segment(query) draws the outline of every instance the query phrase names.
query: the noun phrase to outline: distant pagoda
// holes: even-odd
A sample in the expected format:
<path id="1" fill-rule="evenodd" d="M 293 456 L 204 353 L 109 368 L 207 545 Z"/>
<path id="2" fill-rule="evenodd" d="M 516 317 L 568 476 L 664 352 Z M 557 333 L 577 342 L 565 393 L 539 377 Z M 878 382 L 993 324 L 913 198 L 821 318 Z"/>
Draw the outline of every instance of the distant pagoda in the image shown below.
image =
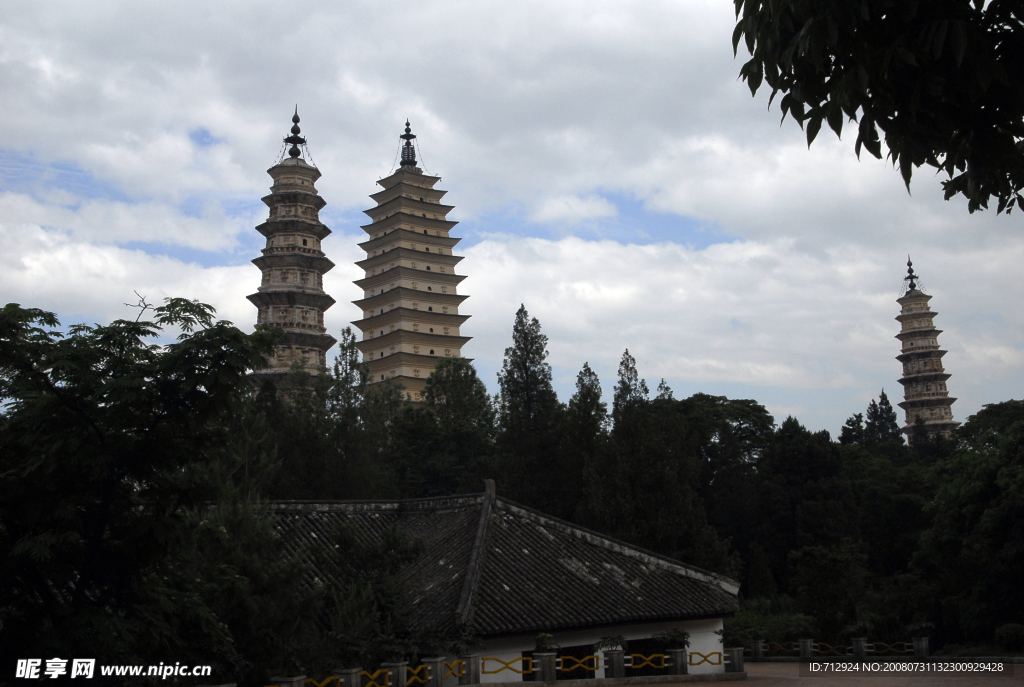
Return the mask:
<path id="1" fill-rule="evenodd" d="M 459 307 L 468 296 L 458 294 L 457 286 L 466 277 L 455 275 L 455 266 L 464 258 L 453 254 L 452 248 L 461 240 L 448 234 L 457 223 L 445 218 L 453 208 L 440 202 L 446 191 L 433 189 L 440 177 L 425 175 L 417 165 L 410 124 L 406 121 L 399 170 L 377 182 L 384 189 L 370 196 L 378 204 L 365 212 L 373 222 L 362 227 L 370 239 L 358 245 L 368 256 L 355 264 L 366 274 L 364 278 L 354 282 L 363 292 L 364 298 L 353 302 L 363 311 L 363 318 L 352 323 L 362 331 L 363 338 L 357 345 L 369 367 L 369 387 L 389 382 L 404 385 L 406 401 L 421 402 L 427 379 L 441 357 L 461 357 L 461 349 L 471 338 L 460 336 L 460 327 L 470 316 L 459 314 Z"/>
<path id="2" fill-rule="evenodd" d="M 300 146 L 305 147 L 306 139 L 300 136 L 299 119 L 296 108 L 290 135 L 283 142 L 289 146 L 288 155 L 267 171 L 274 181 L 269 195 L 261 199 L 269 208 L 269 219 L 255 228 L 268 240 L 261 256 L 251 261 L 262 271 L 261 287 L 247 298 L 258 308 L 257 326 L 273 326 L 284 330 L 284 337 L 270 361 L 270 368 L 251 374 L 253 381 L 260 385 L 266 380 L 281 380 L 295 363 L 304 364 L 313 375 L 326 367 L 326 353 L 337 340 L 325 332 L 324 312 L 336 302 L 323 291 L 323 277 L 334 265 L 321 250 L 322 242 L 332 231 L 319 221 L 318 213 L 326 204 L 314 186 L 321 174 L 318 169 L 304 160 Z"/>
<path id="3" fill-rule="evenodd" d="M 938 348 L 937 337 L 942 332 L 934 327 L 933 319 L 937 314 L 929 309 L 930 296 L 917 289 L 918 276 L 914 274 L 912 263 L 908 258 L 908 274 L 904 279 L 907 291 L 897 301 L 902 307 L 901 313 L 895 319 L 901 323 L 901 332 L 895 337 L 902 342 L 902 353 L 896 358 L 903 364 L 903 377 L 898 381 L 904 386 L 905 400 L 898 404 L 906 413 L 906 424 L 902 430 L 911 440 L 919 420 L 923 422 L 922 429 L 928 433 L 947 437 L 960 423 L 952 420 L 951 405 L 957 400 L 948 396 L 946 381 L 952 376 L 944 371 L 941 359 L 947 352 Z"/>

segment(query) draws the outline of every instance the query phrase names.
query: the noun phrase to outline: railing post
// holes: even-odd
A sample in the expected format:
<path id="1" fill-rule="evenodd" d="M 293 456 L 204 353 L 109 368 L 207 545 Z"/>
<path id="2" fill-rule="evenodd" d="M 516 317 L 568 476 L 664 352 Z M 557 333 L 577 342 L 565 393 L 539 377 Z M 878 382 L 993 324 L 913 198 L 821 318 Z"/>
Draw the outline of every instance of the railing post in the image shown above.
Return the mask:
<path id="1" fill-rule="evenodd" d="M 535 680 L 541 682 L 555 681 L 557 679 L 556 664 L 557 653 L 553 652 L 533 652 L 533 664 Z"/>
<path id="2" fill-rule="evenodd" d="M 813 639 L 799 639 L 799 654 L 800 658 L 809 658 L 813 657 L 813 646 L 814 644 Z"/>
<path id="3" fill-rule="evenodd" d="M 422 659 L 422 663 L 428 666 L 427 671 L 427 678 L 426 687 L 442 687 L 443 683 L 444 665 L 445 657 L 431 657 Z"/>
<path id="4" fill-rule="evenodd" d="M 405 672 L 409 662 L 382 662 L 380 667 L 388 670 L 388 684 L 392 687 L 406 687 L 407 677 Z M 299 684 L 295 687 L 301 687 Z"/>
<path id="5" fill-rule="evenodd" d="M 727 657 L 725 672 L 744 672 L 744 651 L 743 647 L 738 647 L 734 648 L 728 648 L 724 650 Z"/>
<path id="6" fill-rule="evenodd" d="M 852 648 L 852 653 L 854 657 L 862 660 L 866 658 L 867 654 L 867 638 L 851 638 Z"/>
<path id="7" fill-rule="evenodd" d="M 915 658 L 927 658 L 929 655 L 929 637 L 913 637 L 912 639 Z"/>
<path id="8" fill-rule="evenodd" d="M 275 677 L 271 678 L 271 682 L 278 685 L 281 687 L 303 687 L 306 676 L 302 675 L 303 676 L 285 677 Z"/>
<path id="9" fill-rule="evenodd" d="M 688 671 L 688 651 L 685 647 L 681 649 L 669 649 L 665 652 L 670 661 L 668 668 L 668 674 L 673 675 L 685 675 Z"/>
<path id="10" fill-rule="evenodd" d="M 354 668 L 335 668 L 332 672 L 340 677 L 340 683 L 339 687 L 361 687 L 361 681 L 362 667 Z"/>
<path id="11" fill-rule="evenodd" d="M 752 649 L 752 659 L 760 660 L 764 658 L 767 648 L 765 640 L 753 640 Z"/>
<path id="12" fill-rule="evenodd" d="M 480 654 L 459 655 L 459 659 L 463 662 L 462 676 L 458 678 L 460 685 L 480 684 L 481 668 Z"/>
<path id="13" fill-rule="evenodd" d="M 620 678 L 624 677 L 624 649 L 607 649 L 605 652 L 605 663 L 604 674 L 605 678 Z"/>

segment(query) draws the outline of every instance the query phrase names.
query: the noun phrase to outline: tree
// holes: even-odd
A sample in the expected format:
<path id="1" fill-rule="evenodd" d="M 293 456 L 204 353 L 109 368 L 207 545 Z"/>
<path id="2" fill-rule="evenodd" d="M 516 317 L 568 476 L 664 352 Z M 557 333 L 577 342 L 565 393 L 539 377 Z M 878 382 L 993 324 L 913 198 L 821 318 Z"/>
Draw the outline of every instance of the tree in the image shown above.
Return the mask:
<path id="1" fill-rule="evenodd" d="M 501 392 L 501 422 L 505 430 L 520 433 L 532 433 L 541 425 L 550 422 L 551 411 L 557 404 L 557 398 L 553 389 L 551 367 L 547 362 L 547 336 L 541 333 L 541 325 L 536 318 L 531 318 L 522 304 L 516 314 L 513 329 L 513 345 L 505 349 L 505 357 L 498 379 Z"/>
<path id="2" fill-rule="evenodd" d="M 551 366 L 547 363 L 547 337 L 541 333 L 541 325 L 536 318 L 531 318 L 522 304 L 516 314 L 513 329 L 513 346 L 506 348 L 502 369 L 498 376 L 500 390 L 499 405 L 499 442 L 501 454 L 502 475 L 508 483 L 507 490 L 510 495 L 540 509 L 559 515 L 567 515 L 563 511 L 564 504 L 558 496 L 560 488 L 550 480 L 538 478 L 547 470 L 559 450 L 561 417 L 562 410 L 553 387 Z"/>
<path id="3" fill-rule="evenodd" d="M 727 574 L 737 573 L 738 562 L 708 522 L 705 507 L 699 493 L 701 466 L 697 448 L 692 440 L 692 428 L 685 413 L 685 402 L 665 398 L 649 401 L 646 384 L 640 379 L 632 356 L 626 350 L 619 368 L 619 378 L 615 388 L 614 419 L 609 439 L 586 471 L 586 496 L 578 515 L 589 526 L 665 555 Z"/>
<path id="4" fill-rule="evenodd" d="M 877 403 L 872 399 L 868 406 L 864 428 L 864 442 L 871 444 L 883 444 L 887 442 L 897 441 L 902 445 L 902 436 L 898 425 L 896 412 L 892 407 L 883 389 Z"/>
<path id="5" fill-rule="evenodd" d="M 949 639 L 990 642 L 995 628 L 1006 622 L 1015 622 L 1024 616 L 1024 595 L 1020 583 L 1020 572 L 1024 567 L 1024 400 L 987 405 L 958 430 L 960 445 L 953 455 L 940 460 L 935 467 L 938 489 L 928 508 L 933 518 L 930 528 L 922 535 L 916 566 L 936 584 L 935 597 L 942 600 L 937 623 Z"/>
<path id="6" fill-rule="evenodd" d="M 398 417 L 393 432 L 395 438 L 391 460 L 399 466 L 399 479 L 404 497 L 420 497 L 477 491 L 493 449 L 494 412 L 485 388 L 469 361 L 461 358 L 443 358 L 427 380 L 424 392 L 425 405 L 421 407 L 406 407 Z"/>
<path id="7" fill-rule="evenodd" d="M 0 313 L 0 562 L 0 645 L 20 655 L 92 656 L 117 663 L 159 662 L 169 654 L 186 657 L 198 644 L 221 656 L 231 654 L 230 633 L 210 610 L 194 573 L 172 554 L 187 536 L 186 513 L 219 493 L 210 467 L 224 460 L 232 420 L 248 390 L 246 371 L 262 367 L 274 341 L 267 331 L 247 336 L 227 322 L 214 322 L 212 307 L 183 299 L 170 299 L 153 311 L 155 321 L 119 320 L 104 326 L 74 325 L 62 336 L 54 314 L 9 304 Z M 177 341 L 162 347 L 146 342 L 169 326 L 183 330 Z"/>
<path id="8" fill-rule="evenodd" d="M 863 444 L 865 436 L 864 413 L 856 413 L 847 419 L 841 430 L 839 442 L 845 445 Z"/>
<path id="9" fill-rule="evenodd" d="M 626 413 L 633 409 L 637 408 L 648 400 L 649 391 L 645 380 L 639 378 L 635 360 L 626 348 L 620 361 L 619 378 L 614 390 L 613 405 L 613 417 L 616 422 Z"/>
<path id="10" fill-rule="evenodd" d="M 494 417 L 493 410 L 484 384 L 477 376 L 475 369 L 469 361 L 463 358 L 443 358 L 438 364 L 427 380 L 424 392 L 425 403 L 433 409 L 439 421 L 445 426 L 477 430 L 488 434 L 492 429 Z"/>
<path id="11" fill-rule="evenodd" d="M 319 550 L 284 536 L 260 498 L 260 486 L 281 476 L 262 474 L 276 464 L 279 439 L 259 403 L 279 403 L 271 388 L 253 405 L 247 371 L 263 367 L 280 334 L 268 329 L 247 336 L 227 322 L 214 322 L 211 306 L 182 299 L 168 299 L 148 322 L 119 320 L 104 326 L 72 325 L 64 336 L 54 314 L 10 304 L 0 311 L 0 666 L 0 682 L 8 683 L 17 658 L 91 656 L 106 664 L 157 664 L 171 655 L 185 664 L 211 664 L 217 675 L 248 684 L 266 684 L 272 670 L 328 670 L 337 657 L 381 658 L 376 651 L 391 644 L 409 645 L 401 625 L 401 600 L 394 583 L 394 571 L 417 550 L 399 531 L 386 533 L 378 543 L 358 543 L 344 531 L 328 532 L 340 587 L 329 592 L 311 576 L 310 564 L 321 562 Z M 315 412 L 310 424 L 288 428 L 318 451 L 324 447 L 323 392 L 301 394 L 308 384 L 286 390 L 288 401 L 275 410 Z M 168 346 L 150 344 L 168 326 L 183 332 Z M 306 476 L 314 481 L 323 477 L 313 469 Z"/>
<path id="12" fill-rule="evenodd" d="M 601 400 L 603 393 L 598 376 L 586 361 L 577 376 L 575 394 L 570 398 L 567 411 L 567 431 L 570 445 L 576 448 L 585 456 L 595 456 L 607 432 L 608 421 L 607 404 Z"/>
<path id="13" fill-rule="evenodd" d="M 880 129 L 892 163 L 899 168 L 908 191 L 913 169 L 926 164 L 947 174 L 942 183 L 947 200 L 961 193 L 972 213 L 996 199 L 998 212 L 1010 212 L 1015 202 L 1024 211 L 1024 75 L 1018 65 L 1024 63 L 1024 15 L 1017 0 L 836 0 L 828 3 L 811 0 L 734 0 L 738 20 L 733 36 L 734 53 L 742 40 L 752 56 L 739 72 L 754 95 L 764 81 L 772 90 L 771 99 L 782 92 L 780 108 L 805 128 L 809 146 L 825 122 L 840 136 L 845 118 L 859 122 L 855 147 L 858 156 L 862 148 L 881 159 Z"/>
<path id="14" fill-rule="evenodd" d="M 588 483 L 595 483 L 601 478 L 596 473 L 601 453 L 606 448 L 608 427 L 607 404 L 602 401 L 602 390 L 598 376 L 586 361 L 577 376 L 575 392 L 569 401 L 565 418 L 565 431 L 566 439 L 561 469 L 556 477 L 563 486 L 564 496 L 567 502 L 566 511 L 575 518 Z"/>

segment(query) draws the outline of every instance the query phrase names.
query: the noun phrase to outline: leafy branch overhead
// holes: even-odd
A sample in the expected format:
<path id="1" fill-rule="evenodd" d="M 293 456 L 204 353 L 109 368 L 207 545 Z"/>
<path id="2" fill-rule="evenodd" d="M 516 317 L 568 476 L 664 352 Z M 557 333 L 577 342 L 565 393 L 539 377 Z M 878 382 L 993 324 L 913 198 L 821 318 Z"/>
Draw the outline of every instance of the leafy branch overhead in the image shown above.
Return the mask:
<path id="1" fill-rule="evenodd" d="M 804 128 L 810 146 L 825 122 L 839 137 L 845 120 L 858 123 L 855 149 L 859 157 L 862 148 L 881 159 L 883 136 L 890 160 L 900 171 L 908 190 L 913 170 L 926 164 L 946 174 L 942 184 L 947 200 L 959 194 L 967 198 L 969 212 L 986 208 L 994 197 L 1000 213 L 1024 207 L 1024 69 L 1024 8 L 1018 0 L 734 0 L 738 21 L 733 34 L 734 53 L 742 41 L 751 55 L 739 72 L 754 95 L 764 82 L 772 89 L 770 103 L 780 93 L 783 118 L 788 114 Z"/>

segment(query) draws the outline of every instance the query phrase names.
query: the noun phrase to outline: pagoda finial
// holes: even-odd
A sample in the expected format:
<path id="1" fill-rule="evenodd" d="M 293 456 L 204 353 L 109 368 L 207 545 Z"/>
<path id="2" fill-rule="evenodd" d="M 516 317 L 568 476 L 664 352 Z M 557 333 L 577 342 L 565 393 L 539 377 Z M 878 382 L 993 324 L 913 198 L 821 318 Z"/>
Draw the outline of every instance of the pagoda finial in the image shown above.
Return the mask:
<path id="1" fill-rule="evenodd" d="M 405 133 L 400 136 L 405 142 L 402 148 L 400 167 L 416 167 L 415 150 L 412 144 L 412 140 L 417 138 L 411 131 L 410 124 L 407 118 L 405 125 Z"/>
<path id="2" fill-rule="evenodd" d="M 908 274 L 903 280 L 908 283 L 908 291 L 912 291 L 916 289 L 917 286 L 916 281 L 918 280 L 918 276 L 914 273 L 911 260 L 908 254 L 908 260 L 907 264 L 908 268 Z"/>
<path id="3" fill-rule="evenodd" d="M 291 145 L 288 153 L 291 158 L 300 158 L 301 152 L 298 146 L 306 144 L 306 139 L 298 135 L 302 132 L 299 126 L 300 119 L 297 113 L 297 106 L 296 104 L 295 113 L 292 118 L 293 125 L 290 131 L 292 135 L 284 139 L 284 142 Z"/>

